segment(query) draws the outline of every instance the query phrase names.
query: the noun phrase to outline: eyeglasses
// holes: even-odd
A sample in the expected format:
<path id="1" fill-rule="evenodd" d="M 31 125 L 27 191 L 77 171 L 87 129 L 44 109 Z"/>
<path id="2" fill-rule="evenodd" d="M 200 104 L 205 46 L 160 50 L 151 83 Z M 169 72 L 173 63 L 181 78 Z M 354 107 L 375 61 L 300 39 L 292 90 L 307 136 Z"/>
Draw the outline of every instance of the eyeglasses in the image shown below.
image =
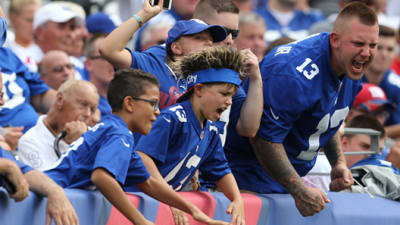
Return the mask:
<path id="1" fill-rule="evenodd" d="M 133 99 L 143 101 L 149 103 L 154 109 L 155 110 L 159 110 L 159 102 L 156 100 L 151 100 L 135 97 L 130 96 L 133 98 Z"/>
<path id="2" fill-rule="evenodd" d="M 51 72 L 58 73 L 63 71 L 65 67 L 68 70 L 70 70 L 74 68 L 73 64 L 69 63 L 68 63 L 64 65 L 58 65 L 54 67 L 51 71 Z"/>
<path id="3" fill-rule="evenodd" d="M 236 39 L 238 37 L 239 33 L 240 30 L 236 29 L 238 30 L 234 29 L 231 29 L 224 26 L 224 28 L 227 34 L 227 37 L 230 33 L 232 35 L 232 39 Z"/>

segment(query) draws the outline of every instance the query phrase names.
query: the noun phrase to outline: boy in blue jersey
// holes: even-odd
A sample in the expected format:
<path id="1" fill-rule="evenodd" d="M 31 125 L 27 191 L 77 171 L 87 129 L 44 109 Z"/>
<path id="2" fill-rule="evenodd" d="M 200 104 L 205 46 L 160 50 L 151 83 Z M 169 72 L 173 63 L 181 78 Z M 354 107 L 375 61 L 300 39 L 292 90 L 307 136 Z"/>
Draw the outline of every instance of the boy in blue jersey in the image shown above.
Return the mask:
<path id="1" fill-rule="evenodd" d="M 324 193 L 318 189 L 307 187 L 299 177 L 306 175 L 313 166 L 319 149 L 323 147 L 332 167 L 330 190 L 337 191 L 347 188 L 353 183 L 351 174 L 345 163 L 342 151 L 339 146 L 338 138 L 335 134 L 348 112 L 356 95 L 361 88 L 359 81 L 376 52 L 376 48 L 378 40 L 378 27 L 376 15 L 370 8 L 361 3 L 353 3 L 348 5 L 339 14 L 332 32 L 314 35 L 302 40 L 273 49 L 260 63 L 260 67 L 263 78 L 264 98 L 264 111 L 257 137 L 251 140 L 243 138 L 236 134 L 234 129 L 230 129 L 225 147 L 225 152 L 240 189 L 260 193 L 289 193 L 293 196 L 297 208 L 303 216 L 310 216 L 322 210 L 329 201 Z"/>
<path id="2" fill-rule="evenodd" d="M 217 128 L 214 122 L 219 119 L 223 111 L 227 109 L 232 103 L 232 98 L 241 82 L 239 75 L 239 70 L 244 68 L 251 72 L 258 71 L 258 61 L 256 56 L 250 52 L 248 57 L 243 62 L 239 51 L 221 47 L 212 47 L 182 58 L 181 67 L 182 73 L 186 78 L 189 90 L 178 99 L 179 103 L 164 110 L 155 122 L 151 132 L 146 136 L 141 137 L 136 147 L 150 173 L 161 180 L 165 179 L 172 188 L 178 191 L 184 187 L 199 168 L 202 177 L 209 181 L 215 182 L 222 192 L 232 201 L 226 213 L 232 213 L 232 224 L 245 224 L 244 216 L 243 201 L 238 190 L 236 182 L 226 161 Z"/>
<path id="3" fill-rule="evenodd" d="M 232 43 L 232 31 L 237 35 L 238 30 L 232 30 L 239 25 L 234 22 L 238 17 L 238 8 L 230 1 L 226 0 L 216 1 L 219 8 L 209 10 L 210 16 L 204 12 L 208 8 L 212 7 L 211 1 L 203 1 L 199 2 L 201 10 L 196 8 L 197 12 L 197 16 L 206 17 L 211 24 L 215 24 L 224 20 L 224 26 L 230 26 L 229 30 L 218 25 L 209 26 L 199 20 L 180 21 L 169 31 L 165 46 L 155 46 L 141 53 L 125 49 L 127 43 L 131 37 L 141 25 L 156 15 L 161 12 L 161 7 L 162 1 L 160 1 L 158 6 L 152 6 L 145 0 L 143 7 L 140 11 L 113 31 L 103 42 L 99 52 L 117 68 L 127 68 L 129 67 L 138 68 L 155 75 L 160 82 L 160 108 L 163 109 L 176 103 L 176 101 L 181 94 L 186 91 L 186 85 L 180 74 L 171 66 L 175 60 L 212 45 L 213 41 L 226 44 Z M 262 111 L 262 80 L 258 73 L 249 74 L 249 90 L 247 95 L 240 86 L 232 102 L 240 102 L 240 108 L 236 108 L 236 104 L 232 104 L 232 111 L 240 111 L 240 116 L 233 125 L 241 135 L 249 137 L 254 137 L 258 129 Z M 224 116 L 221 121 L 227 122 L 229 119 Z M 221 123 L 219 125 L 221 130 L 225 124 Z"/>
<path id="4" fill-rule="evenodd" d="M 212 220 L 204 214 L 194 205 L 185 201 L 178 195 L 163 181 L 150 177 L 139 156 L 133 149 L 134 143 L 132 132 L 136 131 L 145 134 L 149 133 L 153 122 L 159 114 L 158 103 L 159 98 L 158 81 L 154 76 L 139 70 L 125 69 L 116 73 L 108 88 L 107 97 L 114 113 L 103 117 L 101 121 L 71 145 L 69 149 L 47 173 L 50 177 L 63 187 L 74 188 L 87 188 L 95 185 L 113 205 L 131 221 L 135 224 L 154 224 L 145 218 L 131 203 L 120 186 L 126 183 L 137 185 L 139 189 L 161 201 L 165 202 L 192 214 L 195 219 L 205 223 L 225 224 L 224 223 Z"/>

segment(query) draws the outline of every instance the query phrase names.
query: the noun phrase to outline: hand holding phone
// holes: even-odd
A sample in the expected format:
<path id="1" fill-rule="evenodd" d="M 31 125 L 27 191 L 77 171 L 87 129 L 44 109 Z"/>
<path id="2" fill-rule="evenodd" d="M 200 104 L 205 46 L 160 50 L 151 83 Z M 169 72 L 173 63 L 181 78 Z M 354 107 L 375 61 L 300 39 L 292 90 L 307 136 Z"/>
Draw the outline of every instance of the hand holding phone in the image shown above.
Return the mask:
<path id="1" fill-rule="evenodd" d="M 168 10 L 172 9 L 171 8 L 172 2 L 172 0 L 164 0 L 163 5 L 163 7 L 161 8 Z M 151 5 L 153 6 L 158 5 L 159 1 L 160 0 L 151 0 Z"/>

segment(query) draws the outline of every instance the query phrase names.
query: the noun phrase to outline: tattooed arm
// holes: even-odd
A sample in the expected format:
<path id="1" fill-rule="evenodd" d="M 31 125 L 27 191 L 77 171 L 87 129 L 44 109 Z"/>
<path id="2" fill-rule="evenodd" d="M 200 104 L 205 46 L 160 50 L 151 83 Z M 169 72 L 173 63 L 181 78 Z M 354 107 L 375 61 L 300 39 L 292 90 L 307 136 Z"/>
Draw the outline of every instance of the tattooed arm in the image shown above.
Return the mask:
<path id="1" fill-rule="evenodd" d="M 310 216 L 320 211 L 325 208 L 325 204 L 329 202 L 329 201 L 323 192 L 318 189 L 306 186 L 288 159 L 286 152 L 282 144 L 269 142 L 258 137 L 255 137 L 251 142 L 258 160 L 267 173 L 275 179 L 279 183 L 293 196 L 298 210 L 304 216 Z"/>
<path id="2" fill-rule="evenodd" d="M 353 183 L 353 178 L 351 173 L 349 169 L 347 168 L 346 163 L 342 149 L 340 147 L 339 135 L 337 132 L 331 139 L 324 147 L 325 153 L 330 163 L 332 168 L 331 172 L 331 176 L 330 191 L 340 191 L 349 188 Z"/>

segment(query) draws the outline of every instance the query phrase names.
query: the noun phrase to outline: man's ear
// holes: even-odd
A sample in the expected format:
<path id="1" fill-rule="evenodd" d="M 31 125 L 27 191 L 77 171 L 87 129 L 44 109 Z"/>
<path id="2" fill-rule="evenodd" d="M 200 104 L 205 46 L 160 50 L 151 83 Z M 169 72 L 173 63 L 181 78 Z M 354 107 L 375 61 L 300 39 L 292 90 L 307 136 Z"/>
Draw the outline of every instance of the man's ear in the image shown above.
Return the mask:
<path id="1" fill-rule="evenodd" d="M 84 63 L 85 68 L 89 71 L 91 71 L 91 66 L 92 64 L 90 60 L 86 59 Z"/>
<path id="2" fill-rule="evenodd" d="M 349 141 L 348 137 L 347 136 L 343 136 L 340 140 L 340 146 L 343 151 L 347 150 L 346 147 Z"/>
<path id="3" fill-rule="evenodd" d="M 56 95 L 55 103 L 53 103 L 57 106 L 56 107 L 59 111 L 62 110 L 65 99 L 63 93 L 59 92 L 57 92 Z"/>
<path id="4" fill-rule="evenodd" d="M 332 32 L 330 35 L 330 44 L 333 49 L 335 49 L 339 48 L 340 44 L 340 34 L 336 32 Z"/>
<path id="5" fill-rule="evenodd" d="M 182 52 L 181 44 L 179 42 L 175 41 L 176 42 L 172 42 L 171 45 L 171 50 L 174 55 L 179 56 L 183 55 L 183 50 Z"/>

